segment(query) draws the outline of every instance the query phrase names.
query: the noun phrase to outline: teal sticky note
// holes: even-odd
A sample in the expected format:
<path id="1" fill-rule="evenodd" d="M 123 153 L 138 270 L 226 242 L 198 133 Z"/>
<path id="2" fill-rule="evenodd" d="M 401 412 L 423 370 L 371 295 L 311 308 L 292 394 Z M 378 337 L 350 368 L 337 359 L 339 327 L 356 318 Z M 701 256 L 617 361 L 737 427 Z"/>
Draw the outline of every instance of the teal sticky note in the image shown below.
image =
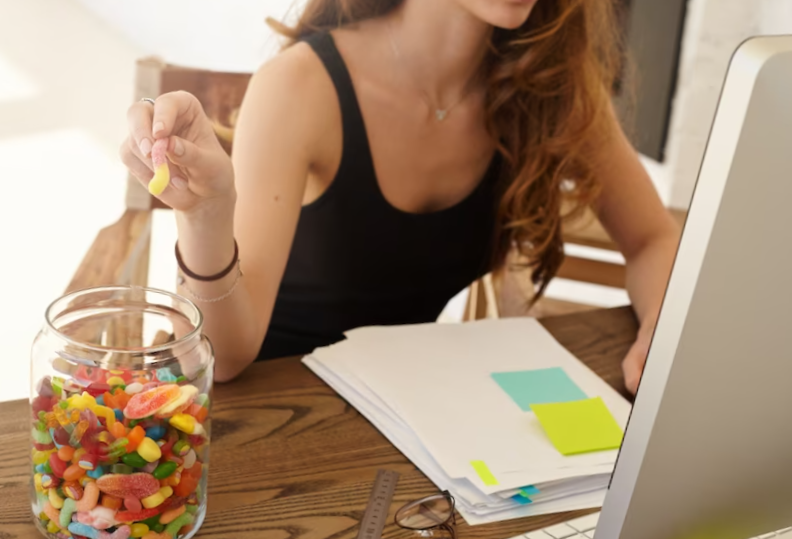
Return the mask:
<path id="1" fill-rule="evenodd" d="M 531 504 L 532 502 L 533 501 L 529 498 L 525 497 L 520 494 L 518 494 L 513 496 L 512 495 L 512 499 L 521 505 Z"/>
<path id="2" fill-rule="evenodd" d="M 520 494 L 525 497 L 529 497 L 540 493 L 539 489 L 534 486 L 530 485 L 532 486 L 527 486 L 520 489 Z"/>
<path id="3" fill-rule="evenodd" d="M 561 367 L 543 369 L 509 372 L 492 373 L 492 377 L 495 381 L 523 411 L 531 411 L 531 405 L 574 401 L 586 399 L 587 395 L 573 382 Z"/>

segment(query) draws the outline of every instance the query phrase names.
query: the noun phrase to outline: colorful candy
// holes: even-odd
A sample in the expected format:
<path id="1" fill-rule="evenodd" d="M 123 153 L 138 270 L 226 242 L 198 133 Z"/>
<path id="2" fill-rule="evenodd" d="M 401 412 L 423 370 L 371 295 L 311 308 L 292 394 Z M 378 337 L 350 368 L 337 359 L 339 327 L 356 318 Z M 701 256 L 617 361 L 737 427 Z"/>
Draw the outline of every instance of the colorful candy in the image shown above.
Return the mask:
<path id="1" fill-rule="evenodd" d="M 146 436 L 146 431 L 139 425 L 135 425 L 130 431 L 127 436 L 129 442 L 127 446 L 127 452 L 131 452 L 136 450 L 139 445 L 143 440 Z"/>
<path id="2" fill-rule="evenodd" d="M 156 478 L 161 480 L 166 478 L 172 475 L 176 470 L 178 466 L 175 462 L 164 462 L 159 465 L 154 471 L 152 475 Z"/>
<path id="3" fill-rule="evenodd" d="M 48 496 L 49 502 L 54 508 L 59 510 L 63 508 L 64 504 L 64 499 L 59 496 L 56 488 L 50 488 L 48 492 Z"/>
<path id="4" fill-rule="evenodd" d="M 140 456 L 148 462 L 153 462 L 161 458 L 162 452 L 157 443 L 150 438 L 145 437 L 138 446 L 137 451 Z"/>
<path id="5" fill-rule="evenodd" d="M 77 461 L 78 466 L 83 469 L 87 471 L 93 470 L 97 467 L 99 458 L 96 454 L 87 454 L 87 453 L 80 456 Z"/>
<path id="6" fill-rule="evenodd" d="M 158 492 L 150 496 L 141 499 L 141 503 L 145 508 L 150 509 L 157 507 L 163 503 L 165 499 L 171 496 L 173 492 L 173 488 L 166 486 L 161 488 Z"/>
<path id="7" fill-rule="evenodd" d="M 197 460 L 197 457 L 195 451 L 191 449 L 187 454 L 184 459 L 183 465 L 185 469 L 189 469 L 193 467 Z"/>
<path id="8" fill-rule="evenodd" d="M 192 514 L 185 512 L 166 526 L 165 533 L 169 534 L 172 538 L 173 537 L 177 536 L 179 531 L 182 527 L 194 523 L 194 518 Z"/>
<path id="9" fill-rule="evenodd" d="M 38 481 L 38 485 L 36 485 L 46 489 L 53 487 L 57 487 L 59 482 L 57 478 L 49 474 L 37 474 L 36 478 Z"/>
<path id="10" fill-rule="evenodd" d="M 156 425 L 146 429 L 146 436 L 156 441 L 161 439 L 167 434 L 167 429 L 162 425 Z"/>
<path id="11" fill-rule="evenodd" d="M 193 400 L 198 395 L 198 389 L 194 386 L 189 385 L 180 387 L 180 395 L 169 403 L 157 410 L 156 415 L 163 417 L 167 417 L 176 413 L 184 410 L 191 405 Z"/>
<path id="12" fill-rule="evenodd" d="M 72 499 L 69 498 L 64 501 L 63 506 L 60 511 L 60 518 L 59 523 L 61 528 L 67 528 L 70 522 L 71 522 L 72 516 L 76 510 L 76 502 Z"/>
<path id="13" fill-rule="evenodd" d="M 85 485 L 82 498 L 77 502 L 76 506 L 77 512 L 89 512 L 97 506 L 100 494 L 100 492 L 96 482 L 90 482 Z"/>
<path id="14" fill-rule="evenodd" d="M 124 415 L 130 419 L 142 419 L 154 415 L 161 408 L 181 396 L 181 390 L 179 386 L 174 384 L 167 384 L 149 389 L 135 395 L 131 398 L 124 410 Z"/>
<path id="15" fill-rule="evenodd" d="M 42 510 L 49 519 L 54 522 L 58 523 L 60 519 L 60 511 L 56 508 L 49 502 L 44 504 L 44 505 Z"/>
<path id="16" fill-rule="evenodd" d="M 180 507 L 163 512 L 160 517 L 160 523 L 166 525 L 173 521 L 180 516 L 186 511 L 186 505 L 179 506 Z"/>
<path id="17" fill-rule="evenodd" d="M 36 443 L 43 444 L 52 444 L 53 442 L 51 435 L 46 431 L 40 431 L 34 427 L 31 431 L 31 436 Z"/>
<path id="18" fill-rule="evenodd" d="M 170 417 L 170 425 L 188 434 L 196 434 L 201 435 L 205 434 L 205 430 L 201 424 L 197 422 L 193 416 L 184 413 L 180 413 Z"/>
<path id="19" fill-rule="evenodd" d="M 88 512 L 81 512 L 77 514 L 77 521 L 90 526 L 98 530 L 104 530 L 117 525 L 117 511 L 98 504 L 95 508 Z"/>
<path id="20" fill-rule="evenodd" d="M 142 509 L 139 511 L 134 512 L 130 511 L 119 511 L 116 515 L 116 519 L 121 522 L 131 522 L 144 521 L 160 514 L 159 510 L 154 508 Z"/>
<path id="21" fill-rule="evenodd" d="M 143 388 L 143 384 L 142 384 L 138 382 L 134 382 L 126 386 L 125 391 L 128 395 L 134 395 L 141 392 Z"/>
<path id="22" fill-rule="evenodd" d="M 39 380 L 40 394 L 32 399 L 30 433 L 34 484 L 41 530 L 46 529 L 50 539 L 112 539 L 143 538 L 182 539 L 192 528 L 198 506 L 204 503 L 201 482 L 205 472 L 202 460 L 209 441 L 204 423 L 208 418 L 208 396 L 170 369 L 151 371 L 109 371 L 81 366 L 77 377 L 58 380 L 54 377 Z M 69 369 L 67 361 L 55 369 Z"/>
<path id="23" fill-rule="evenodd" d="M 145 536 L 149 532 L 149 528 L 146 524 L 140 523 L 135 523 L 129 528 L 131 529 L 130 536 L 134 538 L 141 538 Z"/>
<path id="24" fill-rule="evenodd" d="M 102 496 L 101 505 L 117 511 L 122 508 L 122 499 L 117 497 L 111 496 L 106 494 Z"/>
<path id="25" fill-rule="evenodd" d="M 103 476 L 96 481 L 101 492 L 107 494 L 121 498 L 126 498 L 131 496 L 140 499 L 150 496 L 159 491 L 160 485 L 156 478 L 148 474 L 142 473 L 134 473 L 129 475 L 113 474 L 107 474 Z"/>
<path id="26" fill-rule="evenodd" d="M 73 464 L 66 469 L 63 473 L 63 479 L 67 481 L 76 481 L 86 473 L 86 470 L 82 468 L 77 464 Z"/>
<path id="27" fill-rule="evenodd" d="M 85 524 L 77 522 L 73 522 L 67 527 L 70 533 L 90 539 L 126 539 L 130 538 L 131 528 L 125 525 L 118 528 L 111 534 L 97 529 Z"/>
<path id="28" fill-rule="evenodd" d="M 84 492 L 83 487 L 78 483 L 73 481 L 69 481 L 62 486 L 61 489 L 67 497 L 73 500 L 78 501 L 82 499 Z"/>

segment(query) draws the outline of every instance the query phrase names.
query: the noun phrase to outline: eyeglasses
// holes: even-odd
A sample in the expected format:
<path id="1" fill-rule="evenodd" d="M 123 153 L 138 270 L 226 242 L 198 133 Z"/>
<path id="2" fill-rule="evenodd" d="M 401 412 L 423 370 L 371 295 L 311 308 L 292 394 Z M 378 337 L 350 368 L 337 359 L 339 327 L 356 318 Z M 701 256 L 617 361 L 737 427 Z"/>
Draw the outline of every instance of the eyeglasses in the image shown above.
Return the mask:
<path id="1" fill-rule="evenodd" d="M 395 517 L 396 524 L 402 528 L 417 531 L 424 537 L 431 537 L 434 530 L 443 530 L 449 533 L 451 539 L 456 539 L 455 526 L 455 501 L 453 497 L 448 491 L 426 497 L 409 503 L 398 510 Z"/>

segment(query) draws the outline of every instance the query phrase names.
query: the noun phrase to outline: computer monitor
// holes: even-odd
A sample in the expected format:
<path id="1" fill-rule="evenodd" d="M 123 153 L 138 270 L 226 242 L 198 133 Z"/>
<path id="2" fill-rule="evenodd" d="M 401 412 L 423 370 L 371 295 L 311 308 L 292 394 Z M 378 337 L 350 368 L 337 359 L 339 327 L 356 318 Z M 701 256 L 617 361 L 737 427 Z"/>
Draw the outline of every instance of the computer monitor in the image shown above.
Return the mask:
<path id="1" fill-rule="evenodd" d="M 595 539 L 741 539 L 792 526 L 792 36 L 752 38 L 741 45 L 732 58 L 647 362 L 612 480 L 595 535 Z"/>

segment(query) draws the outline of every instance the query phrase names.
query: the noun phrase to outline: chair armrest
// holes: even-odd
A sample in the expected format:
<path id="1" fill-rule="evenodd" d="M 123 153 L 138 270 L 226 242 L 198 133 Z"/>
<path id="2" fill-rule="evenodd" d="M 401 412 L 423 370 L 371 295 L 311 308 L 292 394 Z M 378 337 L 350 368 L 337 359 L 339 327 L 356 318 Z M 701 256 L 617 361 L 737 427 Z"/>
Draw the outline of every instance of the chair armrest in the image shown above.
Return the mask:
<path id="1" fill-rule="evenodd" d="M 147 210 L 126 210 L 122 217 L 115 223 L 100 230 L 90 249 L 86 254 L 67 288 L 67 293 L 86 288 L 107 285 L 131 285 L 146 286 L 148 278 L 148 263 L 151 232 L 151 212 Z"/>

